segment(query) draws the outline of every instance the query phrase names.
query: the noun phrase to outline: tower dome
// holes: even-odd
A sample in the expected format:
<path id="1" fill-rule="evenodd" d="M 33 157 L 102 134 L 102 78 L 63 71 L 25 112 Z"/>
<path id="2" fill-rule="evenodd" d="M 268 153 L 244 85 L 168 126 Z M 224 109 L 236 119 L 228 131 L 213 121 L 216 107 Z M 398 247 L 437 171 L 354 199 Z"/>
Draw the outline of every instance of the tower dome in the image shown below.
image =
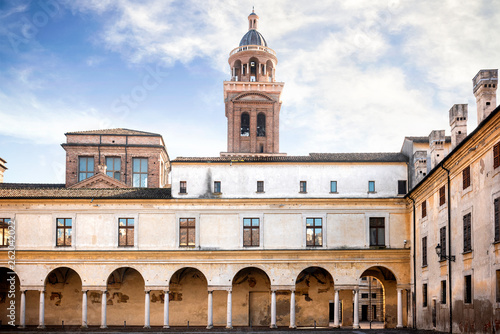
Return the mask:
<path id="1" fill-rule="evenodd" d="M 257 14 L 252 9 L 252 13 L 248 16 L 249 26 L 249 30 L 242 38 L 238 46 L 255 45 L 263 46 L 267 47 L 267 43 L 262 34 L 257 31 L 259 18 Z"/>

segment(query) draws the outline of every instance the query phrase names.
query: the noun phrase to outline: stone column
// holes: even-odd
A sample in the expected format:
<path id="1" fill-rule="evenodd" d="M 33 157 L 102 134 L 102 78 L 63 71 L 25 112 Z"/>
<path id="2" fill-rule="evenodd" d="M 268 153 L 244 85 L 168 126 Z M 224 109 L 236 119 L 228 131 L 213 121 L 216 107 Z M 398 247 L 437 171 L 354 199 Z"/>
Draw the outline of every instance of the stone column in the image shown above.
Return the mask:
<path id="1" fill-rule="evenodd" d="M 359 288 L 356 288 L 354 291 L 354 314 L 353 325 L 353 329 L 358 329 L 360 328 L 359 323 Z"/>
<path id="2" fill-rule="evenodd" d="M 41 289 L 40 293 L 39 318 L 39 324 L 38 328 L 43 329 L 45 328 L 44 321 L 44 307 L 45 291 Z"/>
<path id="3" fill-rule="evenodd" d="M 226 328 L 231 329 L 233 328 L 232 323 L 232 291 L 230 288 L 227 292 L 227 323 Z"/>
<path id="4" fill-rule="evenodd" d="M 150 290 L 145 290 L 145 321 L 144 328 L 150 328 Z"/>
<path id="5" fill-rule="evenodd" d="M 26 290 L 22 290 L 21 292 L 21 296 L 20 315 L 20 328 L 25 328 L 26 322 L 25 323 L 26 305 Z"/>
<path id="6" fill-rule="evenodd" d="M 87 312 L 88 294 L 87 296 L 88 290 L 82 290 L 82 323 L 81 327 L 84 328 L 88 328 L 87 319 Z"/>
<path id="7" fill-rule="evenodd" d="M 272 290 L 271 295 L 271 323 L 270 328 L 277 328 L 276 323 L 276 291 L 274 290 Z"/>
<path id="8" fill-rule="evenodd" d="M 340 327 L 339 319 L 340 305 L 339 294 L 339 290 L 337 289 L 335 289 L 334 306 L 334 323 L 333 327 L 336 328 Z"/>
<path id="9" fill-rule="evenodd" d="M 396 328 L 403 328 L 403 313 L 402 294 L 402 290 L 403 289 L 399 288 L 397 290 L 397 324 Z"/>
<path id="10" fill-rule="evenodd" d="M 213 327 L 213 291 L 208 291 L 208 314 L 207 329 L 212 329 Z"/>
<path id="11" fill-rule="evenodd" d="M 295 290 L 291 290 L 290 303 L 290 324 L 289 328 L 296 328 L 295 319 L 295 297 Z"/>
<path id="12" fill-rule="evenodd" d="M 164 290 L 164 323 L 163 328 L 167 329 L 170 328 L 169 323 L 169 290 L 167 289 L 168 290 Z"/>
<path id="13" fill-rule="evenodd" d="M 100 328 L 107 328 L 106 319 L 106 314 L 107 308 L 106 310 L 107 304 L 107 291 L 105 290 L 106 291 L 102 291 L 101 311 L 101 324 Z"/>
<path id="14" fill-rule="evenodd" d="M 267 70 L 266 65 L 268 64 L 264 64 L 264 75 L 266 78 L 266 82 L 269 81 L 268 78 L 267 74 Z"/>

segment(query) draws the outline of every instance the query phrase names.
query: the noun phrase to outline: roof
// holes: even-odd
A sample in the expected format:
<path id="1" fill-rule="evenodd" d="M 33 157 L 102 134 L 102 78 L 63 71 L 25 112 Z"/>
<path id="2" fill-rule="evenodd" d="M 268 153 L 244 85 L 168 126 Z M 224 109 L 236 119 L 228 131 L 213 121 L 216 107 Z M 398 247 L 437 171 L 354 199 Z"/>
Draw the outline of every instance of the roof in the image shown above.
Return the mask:
<path id="1" fill-rule="evenodd" d="M 239 46 L 253 45 L 258 45 L 267 47 L 267 43 L 261 33 L 260 33 L 256 30 L 252 29 L 247 32 L 242 38 L 239 44 Z"/>
<path id="2" fill-rule="evenodd" d="M 427 136 L 407 136 L 404 138 L 417 143 L 429 143 L 429 137 Z M 445 142 L 447 142 L 451 143 L 451 136 L 446 136 L 445 138 Z"/>
<path id="3" fill-rule="evenodd" d="M 177 157 L 172 163 L 178 162 L 199 163 L 213 163 L 236 162 L 261 162 L 278 163 L 282 162 L 286 163 L 301 162 L 308 162 L 312 163 L 323 162 L 407 162 L 408 158 L 403 153 L 310 153 L 309 156 L 234 156 L 212 157 Z"/>
<path id="4" fill-rule="evenodd" d="M 128 135 L 151 136 L 162 136 L 159 134 L 134 130 L 122 128 L 117 128 L 113 129 L 109 129 L 93 130 L 83 131 L 69 132 L 64 134 L 67 135 L 85 135 L 89 134 L 104 135 Z"/>
<path id="5" fill-rule="evenodd" d="M 0 185 L 0 200 L 3 199 L 171 199 L 171 188 L 117 188 L 109 189 L 103 188 L 99 189 L 91 188 L 66 188 L 60 184 L 23 184 L 5 183 Z"/>

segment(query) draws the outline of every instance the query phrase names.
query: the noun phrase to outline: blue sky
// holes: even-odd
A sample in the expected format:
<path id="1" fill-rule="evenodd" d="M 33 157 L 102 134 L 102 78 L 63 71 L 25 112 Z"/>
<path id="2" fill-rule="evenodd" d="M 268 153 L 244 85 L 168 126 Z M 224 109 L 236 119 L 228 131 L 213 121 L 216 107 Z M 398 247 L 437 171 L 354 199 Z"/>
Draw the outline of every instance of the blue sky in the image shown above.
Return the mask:
<path id="1" fill-rule="evenodd" d="M 469 132 L 476 127 L 476 108 L 471 79 L 481 68 L 498 68 L 500 64 L 500 4 L 496 1 L 448 1 L 360 0 L 354 1 L 292 0 L 226 0 L 152 1 L 107 0 L 21 0 L 17 1 L 0 1 L 0 156 L 9 162 L 4 182 L 64 182 L 65 153 L 60 144 L 65 141 L 64 133 L 71 131 L 122 127 L 163 134 L 171 159 L 180 156 L 217 156 L 226 149 L 227 122 L 224 113 L 222 81 L 229 79 L 228 55 L 248 29 L 247 18 L 253 6 L 260 17 L 259 30 L 278 55 L 277 80 L 285 82 L 280 121 L 280 150 L 291 155 L 302 155 L 311 152 L 366 152 L 399 151 L 405 135 L 428 135 L 433 129 L 445 129 L 449 134 L 448 111 L 454 103 L 469 103 Z"/>

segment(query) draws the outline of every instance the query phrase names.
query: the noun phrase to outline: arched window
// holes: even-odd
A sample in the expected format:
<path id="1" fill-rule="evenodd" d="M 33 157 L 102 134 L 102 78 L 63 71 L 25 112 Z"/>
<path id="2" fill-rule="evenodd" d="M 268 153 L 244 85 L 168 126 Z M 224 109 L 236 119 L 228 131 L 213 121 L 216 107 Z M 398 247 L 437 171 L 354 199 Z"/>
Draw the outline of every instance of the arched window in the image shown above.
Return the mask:
<path id="1" fill-rule="evenodd" d="M 249 114 L 247 113 L 242 113 L 241 116 L 241 136 L 249 136 L 250 118 Z"/>
<path id="2" fill-rule="evenodd" d="M 260 137 L 265 137 L 266 135 L 266 118 L 265 114 L 261 113 L 257 115 L 257 136 Z"/>

